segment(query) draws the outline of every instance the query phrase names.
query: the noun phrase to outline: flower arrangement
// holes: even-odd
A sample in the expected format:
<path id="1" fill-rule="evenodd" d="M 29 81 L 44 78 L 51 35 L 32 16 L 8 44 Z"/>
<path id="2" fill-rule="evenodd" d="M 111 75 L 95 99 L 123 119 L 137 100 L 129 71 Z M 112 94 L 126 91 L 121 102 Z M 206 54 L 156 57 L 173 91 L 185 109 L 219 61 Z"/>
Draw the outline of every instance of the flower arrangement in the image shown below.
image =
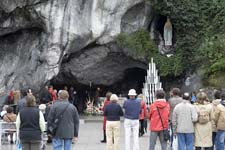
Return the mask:
<path id="1" fill-rule="evenodd" d="M 85 114 L 90 115 L 96 116 L 97 115 L 102 115 L 103 113 L 102 109 L 100 109 L 102 108 L 98 106 L 94 106 L 94 100 L 92 100 L 89 98 L 88 100 L 87 98 L 86 107 L 87 107 L 85 111 L 84 112 Z"/>

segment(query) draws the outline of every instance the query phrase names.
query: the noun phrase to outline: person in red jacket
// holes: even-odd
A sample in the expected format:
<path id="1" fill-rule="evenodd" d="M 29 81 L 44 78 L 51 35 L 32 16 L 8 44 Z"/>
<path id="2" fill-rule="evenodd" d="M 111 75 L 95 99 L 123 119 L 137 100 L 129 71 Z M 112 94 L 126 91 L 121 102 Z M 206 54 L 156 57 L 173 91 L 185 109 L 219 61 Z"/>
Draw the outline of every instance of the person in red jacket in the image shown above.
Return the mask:
<path id="1" fill-rule="evenodd" d="M 57 94 L 57 90 L 55 88 L 52 93 L 52 97 L 53 101 L 54 101 L 58 99 Z"/>
<path id="2" fill-rule="evenodd" d="M 7 97 L 6 96 L 5 103 L 3 104 L 8 105 L 14 104 L 14 92 L 12 89 Z"/>
<path id="3" fill-rule="evenodd" d="M 51 85 L 48 90 L 49 93 L 51 94 L 52 100 L 53 101 L 57 100 L 57 93 L 55 93 L 55 92 L 52 85 Z"/>
<path id="4" fill-rule="evenodd" d="M 104 116 L 103 125 L 103 140 L 101 140 L 101 143 L 106 143 L 106 120 L 107 120 L 106 116 Z M 110 98 L 112 94 L 111 92 L 107 92 L 106 95 L 106 100 L 104 102 L 102 110 L 104 111 L 106 107 L 110 102 Z"/>
<path id="5" fill-rule="evenodd" d="M 145 132 L 144 131 L 144 126 L 145 118 L 147 115 L 147 108 L 146 104 L 143 99 L 143 94 L 139 94 L 138 97 L 138 98 L 141 102 L 141 112 L 139 116 L 140 127 L 139 130 L 139 136 L 143 136 Z"/>
<path id="6" fill-rule="evenodd" d="M 168 123 L 169 117 L 170 107 L 166 100 L 165 99 L 165 93 L 163 90 L 159 90 L 157 91 L 156 92 L 156 97 L 157 99 L 151 104 L 150 109 L 149 115 L 150 127 L 150 132 L 151 130 L 150 137 L 149 150 L 155 150 L 155 146 L 158 135 L 159 137 L 159 138 L 161 145 L 161 150 L 166 150 L 167 148 L 167 141 L 164 140 L 163 135 L 163 130 L 169 128 Z M 161 114 L 162 121 L 161 122 L 160 116 Z M 163 122 L 163 126 L 162 124 Z M 159 114 L 160 112 L 160 115 Z"/>

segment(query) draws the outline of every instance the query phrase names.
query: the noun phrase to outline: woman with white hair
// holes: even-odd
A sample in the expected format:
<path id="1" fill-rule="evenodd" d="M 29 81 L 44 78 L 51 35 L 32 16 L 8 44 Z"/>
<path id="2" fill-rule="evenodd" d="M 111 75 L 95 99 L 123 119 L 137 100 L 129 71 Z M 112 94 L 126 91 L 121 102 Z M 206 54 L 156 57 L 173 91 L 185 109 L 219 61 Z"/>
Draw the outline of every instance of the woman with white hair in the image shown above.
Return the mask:
<path id="1" fill-rule="evenodd" d="M 195 124 L 195 148 L 196 150 L 200 150 L 204 147 L 205 150 L 211 150 L 212 148 L 212 125 L 211 120 L 214 118 L 211 104 L 210 104 L 207 102 L 208 100 L 207 96 L 205 92 L 201 92 L 197 94 L 197 103 L 194 105 L 197 111 L 198 115 L 198 120 Z"/>
<path id="2" fill-rule="evenodd" d="M 119 149 L 119 145 L 120 129 L 120 116 L 123 116 L 123 112 L 121 106 L 116 102 L 119 100 L 116 94 L 112 94 L 110 98 L 110 104 L 107 105 L 104 111 L 104 117 L 105 115 L 107 119 L 106 126 L 107 148 L 107 150 L 117 150 Z M 113 142 L 114 140 L 114 144 L 113 146 Z"/>

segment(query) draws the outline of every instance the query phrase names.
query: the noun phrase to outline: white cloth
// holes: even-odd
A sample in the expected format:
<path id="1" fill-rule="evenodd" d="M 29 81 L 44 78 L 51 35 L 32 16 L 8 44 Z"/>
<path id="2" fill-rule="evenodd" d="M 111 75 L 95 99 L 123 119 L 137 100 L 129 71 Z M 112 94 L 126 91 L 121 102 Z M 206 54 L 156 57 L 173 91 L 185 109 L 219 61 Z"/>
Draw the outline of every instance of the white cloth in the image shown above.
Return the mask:
<path id="1" fill-rule="evenodd" d="M 177 136 L 175 136 L 173 137 L 172 150 L 178 150 L 178 140 Z"/>
<path id="2" fill-rule="evenodd" d="M 6 111 L 2 111 L 1 113 L 1 117 L 2 117 L 8 112 Z"/>
<path id="3" fill-rule="evenodd" d="M 133 150 L 139 150 L 139 120 L 124 119 L 126 120 L 124 120 L 125 136 L 125 150 L 131 150 L 131 147 L 133 147 Z M 131 141 L 132 138 L 130 137 L 133 137 L 133 140 L 132 142 Z M 132 143 L 134 145 L 131 145 L 131 143 Z"/>

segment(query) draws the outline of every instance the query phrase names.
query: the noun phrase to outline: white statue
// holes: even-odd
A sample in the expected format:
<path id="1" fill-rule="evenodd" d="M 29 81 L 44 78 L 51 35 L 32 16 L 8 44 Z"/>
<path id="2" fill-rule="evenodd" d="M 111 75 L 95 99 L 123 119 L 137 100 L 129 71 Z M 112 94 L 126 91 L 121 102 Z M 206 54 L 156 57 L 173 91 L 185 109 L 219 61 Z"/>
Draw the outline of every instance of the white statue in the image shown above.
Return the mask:
<path id="1" fill-rule="evenodd" d="M 164 26 L 164 38 L 165 46 L 172 46 L 172 25 L 169 18 L 167 18 L 167 21 Z"/>

